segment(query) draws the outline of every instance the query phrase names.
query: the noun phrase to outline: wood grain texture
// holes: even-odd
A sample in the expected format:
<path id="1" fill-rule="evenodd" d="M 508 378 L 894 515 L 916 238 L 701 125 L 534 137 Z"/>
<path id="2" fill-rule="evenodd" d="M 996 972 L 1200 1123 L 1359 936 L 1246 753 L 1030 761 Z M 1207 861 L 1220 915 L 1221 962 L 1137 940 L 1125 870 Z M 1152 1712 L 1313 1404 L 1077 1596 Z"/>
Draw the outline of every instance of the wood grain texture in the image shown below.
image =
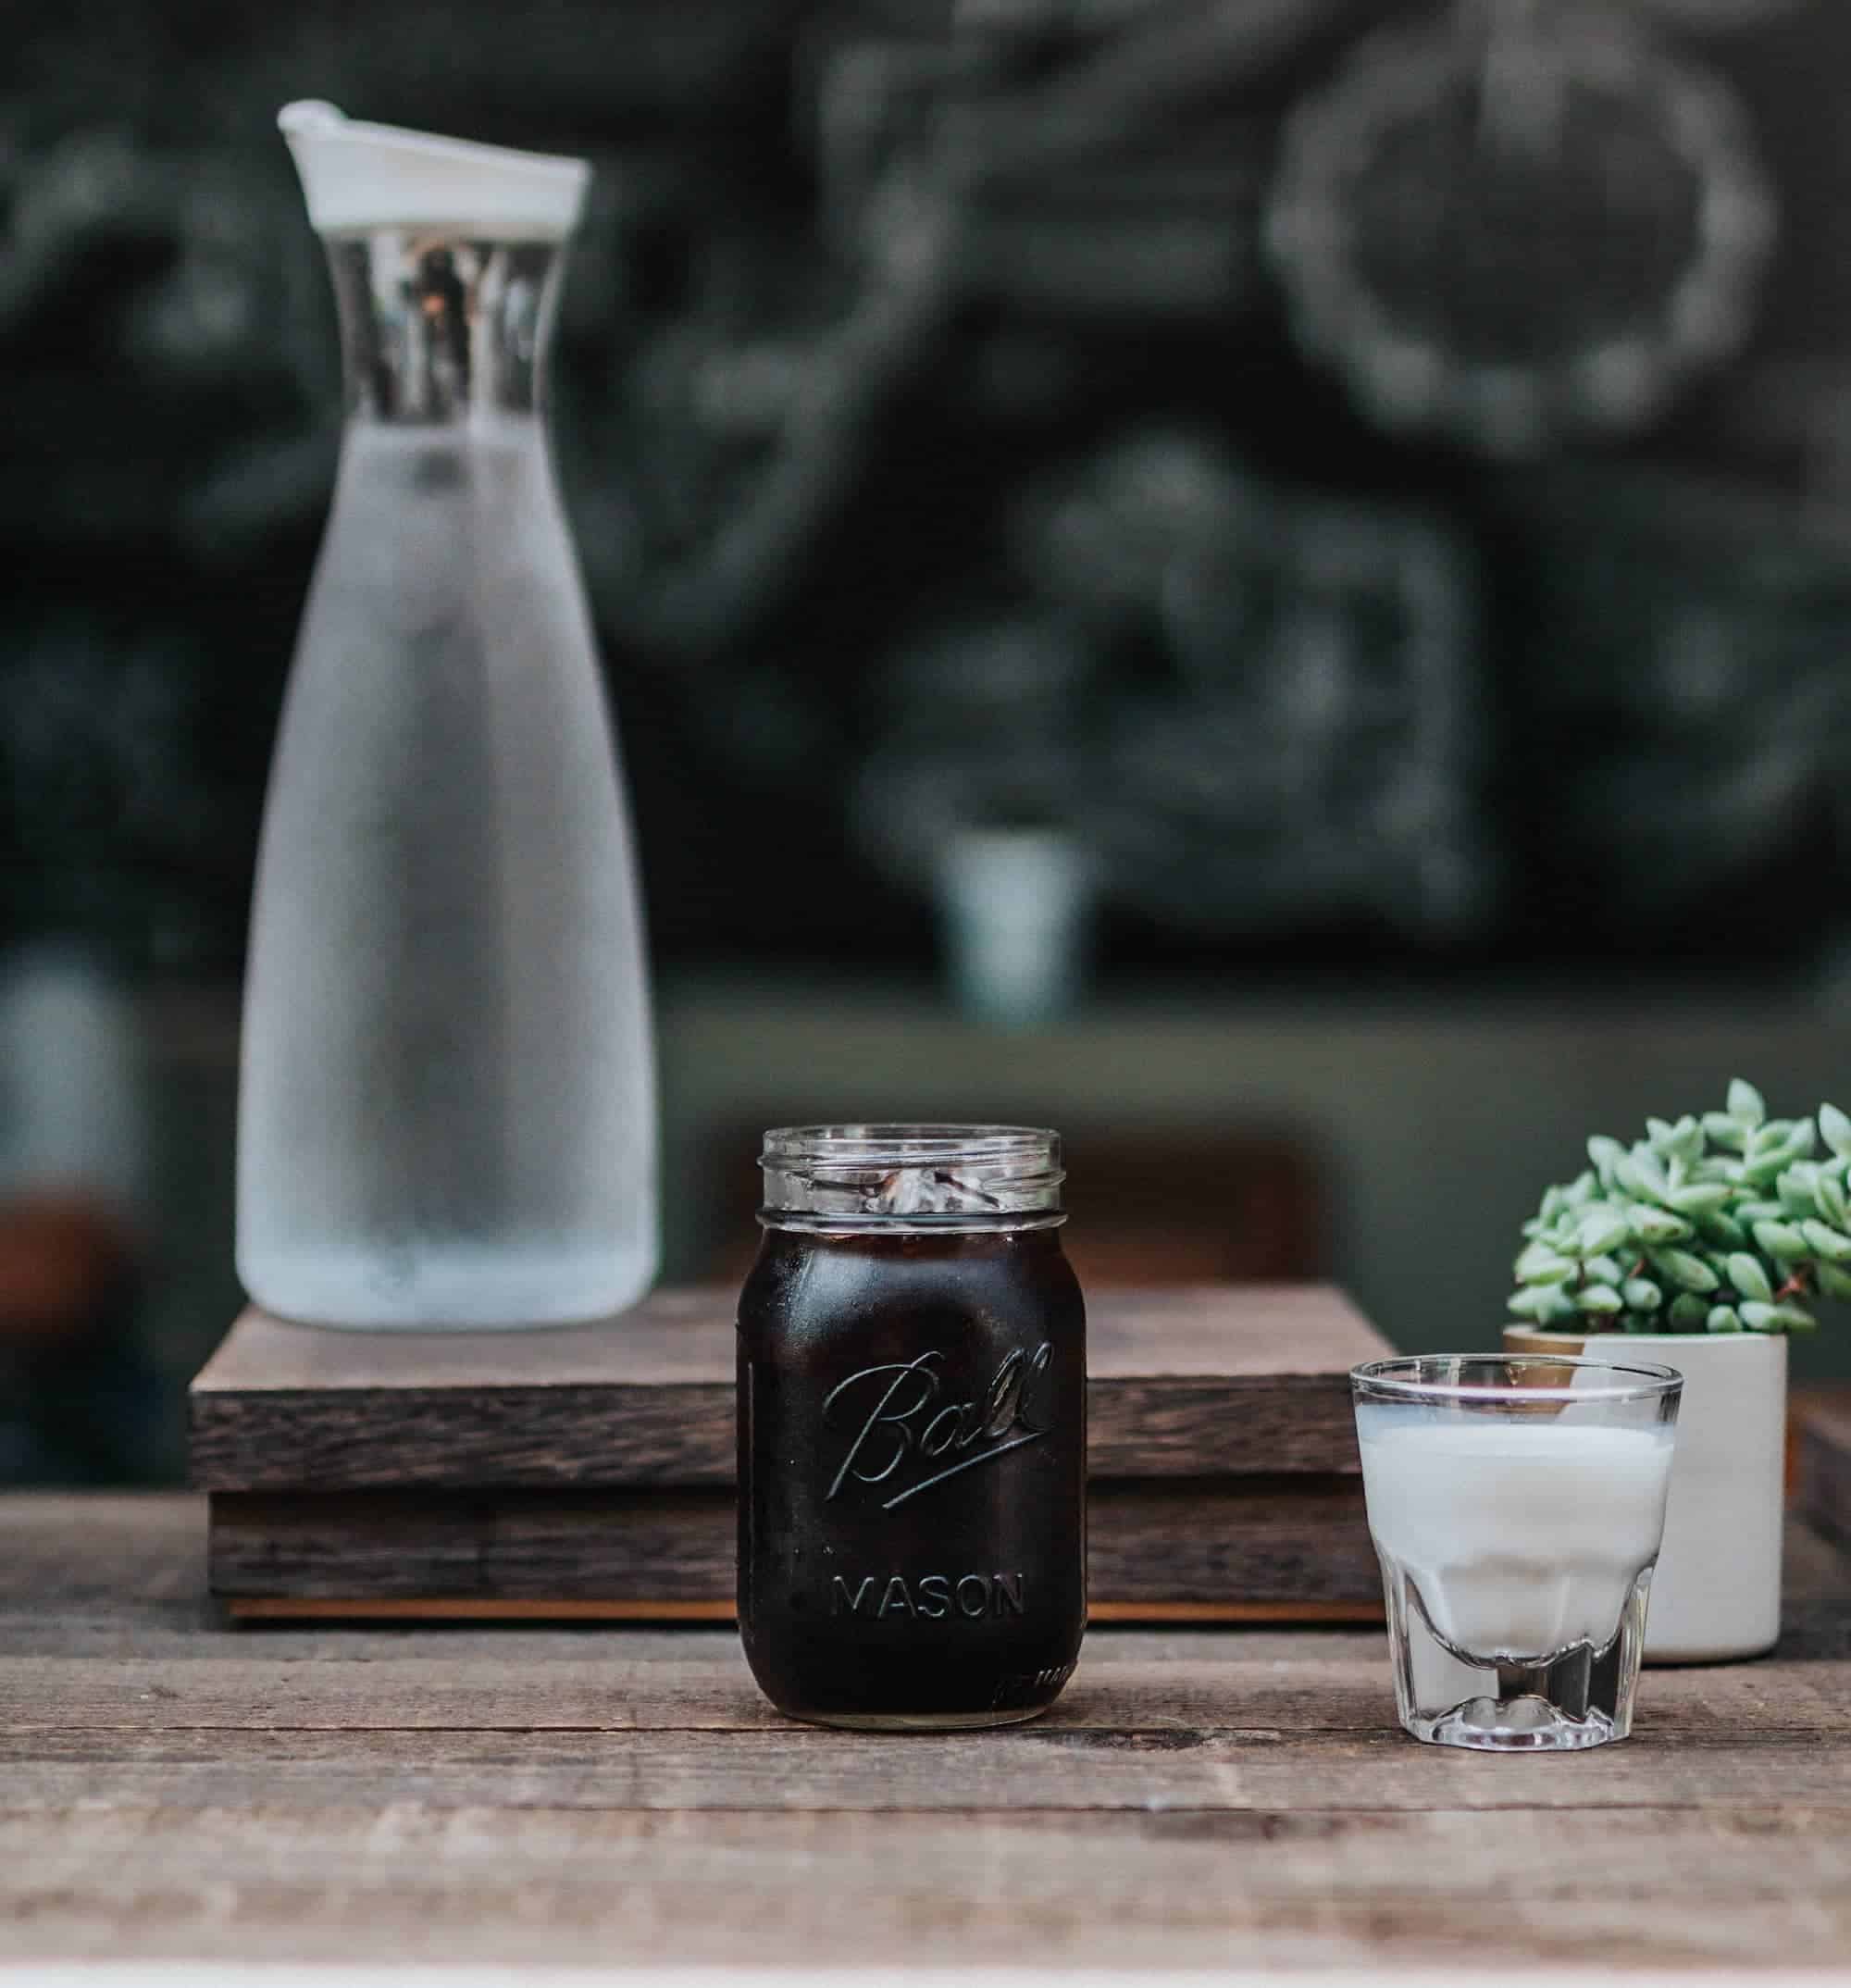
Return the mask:
<path id="1" fill-rule="evenodd" d="M 195 1485 L 212 1490 L 721 1486 L 733 1477 L 733 1295 L 729 1290 L 659 1292 L 631 1314 L 598 1326 L 496 1333 L 346 1333 L 297 1325 L 248 1311 L 193 1384 L 190 1454 Z M 1094 1292 L 1089 1298 L 1089 1460 L 1095 1475 L 1127 1476 L 1357 1472 L 1346 1378 L 1349 1367 L 1389 1349 L 1340 1294 L 1321 1286 Z"/>
<path id="2" fill-rule="evenodd" d="M 1835 1540 L 1851 1546 L 1851 1394 L 1840 1398 L 1810 1404 L 1798 1418 L 1795 1447 L 1796 1461 L 1795 1505 L 1811 1525 Z"/>
<path id="3" fill-rule="evenodd" d="M 1851 1820 L 1840 1812 L 1769 1807 L 1689 1811 L 1663 1806 L 1576 1816 L 1567 1852 L 1560 1811 L 1471 1812 L 1000 1814 L 665 1813 L 486 1806 L 428 1809 L 407 1801 L 383 1809 L 130 1806 L 0 1812 L 0 1920 L 9 1956 L 462 1961 L 851 1966 L 1007 1964 L 1105 1968 L 1348 1968 L 1364 1982 L 1393 1966 L 1723 1968 L 1738 1978 L 1772 1966 L 1841 1967 L 1851 1945 Z"/>
<path id="4" fill-rule="evenodd" d="M 501 1631 L 204 1631 L 182 1651 L 77 1659 L 46 1651 L 0 1657 L 0 1734 L 138 1733 L 468 1731 L 480 1733 L 794 1732 L 758 1695 L 729 1628 L 584 1631 L 518 1628 Z M 1111 1630 L 1091 1632 L 1076 1678 L 1034 1730 L 1185 1734 L 1225 1731 L 1366 1737 L 1394 1732 L 1394 1704 L 1382 1631 Z M 1757 1664 L 1651 1670 L 1643 1684 L 1639 1737 L 1659 1743 L 1787 1733 L 1851 1738 L 1851 1702 L 1841 1666 L 1801 1632 Z"/>
<path id="5" fill-rule="evenodd" d="M 1108 1480 L 1088 1488 L 1088 1589 L 1107 1602 L 1380 1602 L 1380 1570 L 1367 1527 L 1360 1479 L 1283 1475 L 1269 1479 L 1168 1479 L 1119 1483 Z"/>
<path id="6" fill-rule="evenodd" d="M 88 1801 L 175 1808 L 415 1805 L 693 1811 L 1186 1810 L 1296 1811 L 1550 1808 L 1571 1812 L 1659 1805 L 1689 1808 L 1797 1805 L 1851 1815 L 1851 1736 L 1787 1730 L 1729 1737 L 1682 1732 L 1673 1742 L 1642 1733 L 1623 1746 L 1592 1751 L 1572 1776 L 1534 1760 L 1461 1761 L 1454 1749 L 1416 1747 L 1398 1729 L 1354 1736 L 1236 1727 L 1124 1732 L 1025 1726 L 971 1735 L 906 1735 L 901 1746 L 868 1746 L 865 1736 L 789 1727 L 762 1733 L 370 1731 L 359 1745 L 353 1734 L 299 1731 L 137 1733 L 70 1731 L 0 1737 L 0 1781 L 11 1811 Z"/>
<path id="7" fill-rule="evenodd" d="M 578 1624 L 733 1624 L 737 1613 L 732 1604 L 721 1602 L 401 1599 L 255 1597 L 228 1599 L 222 1605 L 227 1621 L 242 1625 L 313 1622 L 342 1625 L 364 1622 L 439 1623 L 568 1622 Z M 1286 1622 L 1303 1625 L 1352 1624 L 1383 1621 L 1385 1608 L 1380 1603 L 1315 1602 L 1280 1603 L 1095 1602 L 1088 1605 L 1094 1625 L 1133 1623 L 1144 1626 L 1177 1624 L 1257 1625 Z"/>
<path id="8" fill-rule="evenodd" d="M 431 1493 L 213 1494 L 210 1503 L 209 1574 L 217 1596 L 404 1599 L 446 1598 L 710 1602 L 729 1600 L 735 1584 L 735 1503 L 729 1490 L 661 1492 L 507 1493 L 472 1497 Z"/>
<path id="9" fill-rule="evenodd" d="M 1095 1630 L 1072 1685 L 1043 1722 L 1000 1733 L 886 1739 L 789 1726 L 759 1699 L 728 1631 L 505 1627 L 225 1630 L 203 1605 L 203 1502 L 193 1497 L 0 1497 L 0 1948 L 9 1958 L 98 1957 L 826 1965 L 990 1961 L 1066 1967 L 1470 1965 L 1506 1972 L 1538 1964 L 1756 1969 L 1851 1962 L 1851 1559 L 1795 1530 L 1786 1633 L 1774 1657 L 1753 1664 L 1647 1671 L 1635 1739 L 1585 1757 L 1492 1759 L 1415 1746 L 1398 1733 L 1381 1631 Z"/>
<path id="10" fill-rule="evenodd" d="M 580 1326 L 503 1331 L 346 1332 L 291 1323 L 254 1309 L 245 1311 L 195 1383 L 205 1393 L 354 1391 L 387 1387 L 433 1391 L 501 1387 L 732 1384 L 736 1291 L 728 1286 L 659 1289 L 630 1311 L 610 1321 Z M 1347 1298 L 1331 1286 L 1308 1284 L 1095 1289 L 1088 1293 L 1089 1370 L 1096 1378 L 1329 1376 L 1389 1350 Z"/>
<path id="11" fill-rule="evenodd" d="M 672 1490 L 660 1492 L 347 1493 L 214 1493 L 210 1499 L 209 1582 L 218 1597 L 337 1598 L 351 1602 L 434 1599 L 647 1605 L 730 1602 L 735 1580 L 734 1510 L 729 1491 Z M 1095 1483 L 1088 1497 L 1089 1589 L 1094 1601 L 1124 1610 L 1141 1605 L 1380 1605 L 1379 1575 L 1356 1479 L 1332 1476 Z"/>

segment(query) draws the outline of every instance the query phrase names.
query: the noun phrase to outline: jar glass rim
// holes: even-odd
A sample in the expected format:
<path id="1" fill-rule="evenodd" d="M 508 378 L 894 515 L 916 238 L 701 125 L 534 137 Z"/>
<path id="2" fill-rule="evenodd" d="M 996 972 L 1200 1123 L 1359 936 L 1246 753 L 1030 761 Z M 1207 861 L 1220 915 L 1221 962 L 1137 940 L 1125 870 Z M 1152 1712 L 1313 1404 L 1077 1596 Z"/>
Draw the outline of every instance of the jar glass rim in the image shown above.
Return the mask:
<path id="1" fill-rule="evenodd" d="M 829 1123 L 774 1128 L 765 1134 L 759 1162 L 765 1179 L 761 1222 L 779 1227 L 838 1227 L 905 1224 L 926 1226 L 1053 1226 L 1062 1220 L 1061 1188 L 1065 1177 L 1059 1135 L 1050 1129 L 988 1123 Z"/>
<path id="2" fill-rule="evenodd" d="M 892 1122 L 887 1123 L 824 1123 L 772 1128 L 764 1134 L 763 1157 L 832 1162 L 859 1166 L 941 1163 L 957 1156 L 996 1160 L 1059 1155 L 1059 1135 L 1050 1129 L 1002 1124 Z"/>

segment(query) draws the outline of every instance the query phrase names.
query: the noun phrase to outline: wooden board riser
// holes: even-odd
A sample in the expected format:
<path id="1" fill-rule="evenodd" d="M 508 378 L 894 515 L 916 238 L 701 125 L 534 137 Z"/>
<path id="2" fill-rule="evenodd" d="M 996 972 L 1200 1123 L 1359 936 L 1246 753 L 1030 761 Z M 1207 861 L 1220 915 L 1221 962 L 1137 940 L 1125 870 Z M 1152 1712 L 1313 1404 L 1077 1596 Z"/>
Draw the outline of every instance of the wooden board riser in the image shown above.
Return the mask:
<path id="1" fill-rule="evenodd" d="M 734 1624 L 737 1613 L 731 1603 L 590 1600 L 486 1601 L 463 1599 L 376 1600 L 328 1598 L 248 1597 L 228 1601 L 225 1611 L 231 1620 L 246 1621 L 369 1621 L 596 1622 Z M 1121 1625 L 1218 1624 L 1323 1624 L 1360 1626 L 1384 1621 L 1383 1603 L 1166 1603 L 1089 1600 L 1090 1621 Z"/>
<path id="2" fill-rule="evenodd" d="M 733 1293 L 665 1290 L 627 1318 L 595 1327 L 519 1333 L 345 1333 L 292 1324 L 248 1312 L 192 1387 L 190 1456 L 193 1485 L 207 1491 L 328 1491 L 384 1487 L 466 1490 L 729 1487 L 735 1475 Z M 1097 1292 L 1088 1300 L 1088 1463 L 1095 1477 L 1356 1473 L 1360 1471 L 1347 1378 L 1349 1366 L 1390 1350 L 1338 1292 L 1311 1286 Z"/>
<path id="3" fill-rule="evenodd" d="M 332 1405 L 323 1397 L 275 1394 L 258 1406 L 195 1399 L 192 1416 L 191 1474 L 195 1488 L 252 1490 L 366 1489 L 384 1484 L 470 1489 L 731 1486 L 735 1473 L 734 1389 L 728 1385 L 657 1390 L 648 1398 L 587 1396 L 567 1405 L 549 1391 L 505 1389 L 491 1401 L 355 1391 Z M 1348 1389 L 1325 1382 L 1094 1382 L 1088 1387 L 1088 1467 L 1093 1475 L 1199 1473 L 1204 1456 L 1224 1455 L 1234 1472 L 1251 1458 L 1267 1472 L 1360 1473 Z"/>
<path id="4" fill-rule="evenodd" d="M 193 1479 L 210 1493 L 209 1574 L 213 1594 L 236 1606 L 325 1605 L 337 1614 L 382 1606 L 474 1613 L 592 1609 L 608 1620 L 725 1620 L 734 1590 L 735 1293 L 712 1289 L 659 1292 L 626 1318 L 576 1330 L 342 1334 L 246 1313 L 192 1388 Z M 1089 1584 L 1099 1607 L 1138 1621 L 1366 1619 L 1380 1610 L 1378 1573 L 1365 1528 L 1347 1370 L 1387 1348 L 1338 1292 L 1310 1286 L 1099 1291 L 1088 1296 Z"/>
<path id="5" fill-rule="evenodd" d="M 215 1494 L 210 1502 L 208 1561 L 211 1591 L 225 1602 L 294 1600 L 468 1607 L 588 1604 L 671 1619 L 678 1609 L 729 1609 L 735 1579 L 734 1501 L 726 1492 L 511 1494 L 473 1498 L 404 1492 L 295 1497 L 263 1493 Z M 1311 1620 L 1306 1609 L 1378 1609 L 1380 1576 L 1366 1528 L 1360 1489 L 1352 1480 L 1273 1478 L 1239 1485 L 1199 1481 L 1096 1485 L 1088 1500 L 1089 1590 L 1100 1605 L 1143 1611 L 1286 1608 L 1291 1620 Z"/>

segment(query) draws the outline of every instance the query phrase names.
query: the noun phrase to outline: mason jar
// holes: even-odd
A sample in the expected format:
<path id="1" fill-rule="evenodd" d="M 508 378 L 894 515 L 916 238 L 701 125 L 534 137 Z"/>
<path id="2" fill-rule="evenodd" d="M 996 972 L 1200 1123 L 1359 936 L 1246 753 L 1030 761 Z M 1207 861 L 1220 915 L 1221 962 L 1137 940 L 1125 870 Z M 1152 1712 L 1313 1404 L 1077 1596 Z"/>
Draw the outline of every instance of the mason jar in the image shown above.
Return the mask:
<path id="1" fill-rule="evenodd" d="M 1062 1249 L 1061 1142 L 1050 1130 L 988 1125 L 846 1124 L 775 1129 L 764 1138 L 763 1248 L 742 1290 L 738 1315 L 739 1614 L 745 1654 L 761 1690 L 786 1715 L 831 1725 L 883 1729 L 956 1729 L 1017 1722 L 1044 1711 L 1071 1676 L 1085 1629 L 1086 1360 L 1084 1299 Z"/>

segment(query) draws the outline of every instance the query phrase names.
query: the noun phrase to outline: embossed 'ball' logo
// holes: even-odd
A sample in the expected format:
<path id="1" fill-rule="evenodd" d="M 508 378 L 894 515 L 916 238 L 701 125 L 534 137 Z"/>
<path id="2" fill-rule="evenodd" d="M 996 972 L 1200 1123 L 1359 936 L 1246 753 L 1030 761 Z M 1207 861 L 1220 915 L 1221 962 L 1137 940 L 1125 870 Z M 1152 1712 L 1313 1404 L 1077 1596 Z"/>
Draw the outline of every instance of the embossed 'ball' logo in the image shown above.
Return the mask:
<path id="1" fill-rule="evenodd" d="M 967 1399 L 948 1400 L 944 1353 L 930 1350 L 910 1362 L 882 1364 L 859 1371 L 834 1387 L 824 1403 L 825 1425 L 852 1432 L 825 1498 L 831 1501 L 852 1483 L 895 1487 L 881 1502 L 888 1511 L 932 1486 L 1047 1435 L 1050 1419 L 1040 1410 L 1053 1348 L 1045 1341 L 1031 1355 L 1017 1349 L 1006 1355 L 987 1387 Z"/>

